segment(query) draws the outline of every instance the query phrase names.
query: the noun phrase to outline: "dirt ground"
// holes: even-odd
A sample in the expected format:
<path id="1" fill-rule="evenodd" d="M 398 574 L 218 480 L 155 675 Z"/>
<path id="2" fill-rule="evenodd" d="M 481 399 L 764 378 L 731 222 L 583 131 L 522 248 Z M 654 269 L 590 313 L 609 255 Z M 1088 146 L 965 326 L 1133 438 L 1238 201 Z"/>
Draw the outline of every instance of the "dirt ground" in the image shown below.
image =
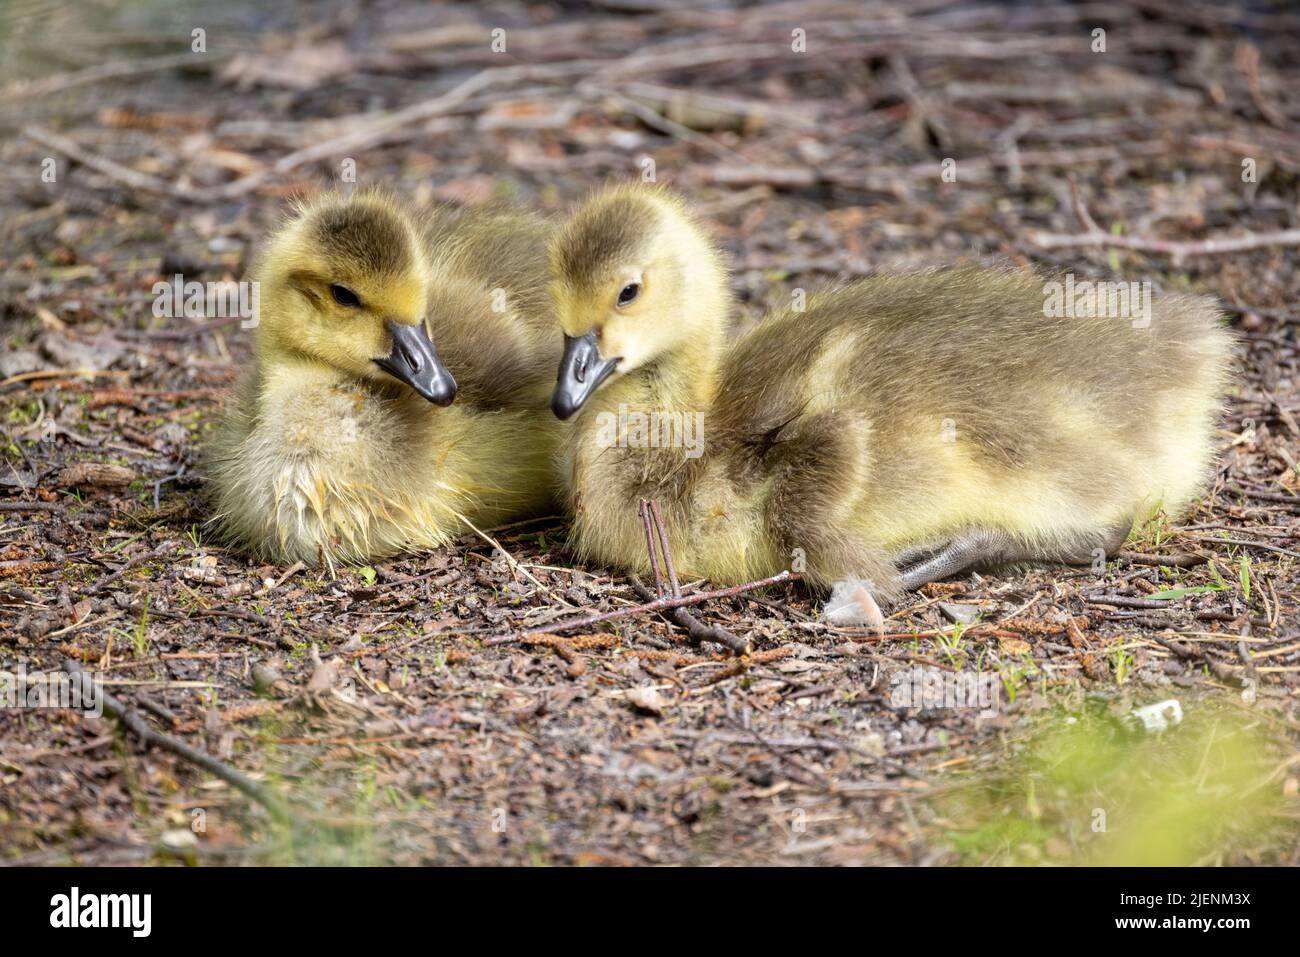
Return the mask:
<path id="1" fill-rule="evenodd" d="M 330 0 L 259 12 L 260 3 L 27 3 L 0 14 L 0 671 L 95 670 L 137 728 L 67 710 L 0 707 L 0 860 L 10 864 L 257 863 L 619 864 L 1300 863 L 1299 384 L 1300 16 L 1284 4 L 1096 3 L 1080 5 L 807 2 L 736 8 L 666 2 L 454 5 Z M 742 657 L 647 613 L 579 631 L 490 646 L 483 641 L 561 618 L 640 602 L 622 576 L 572 563 L 559 517 L 489 531 L 513 562 L 477 535 L 435 552 L 348 570 L 264 567 L 216 547 L 206 523 L 201 450 L 229 385 L 249 360 L 250 336 L 235 319 L 155 317 L 153 284 L 177 273 L 204 281 L 235 280 L 288 197 L 336 184 L 351 159 L 358 184 L 384 183 L 421 203 L 513 198 L 558 214 L 596 182 L 653 174 L 696 203 L 731 257 L 745 324 L 791 293 L 848 276 L 960 261 L 997 261 L 1217 295 L 1240 338 L 1240 365 L 1218 439 L 1223 453 L 1202 504 L 1190 515 L 1151 524 L 1104 568 L 1051 569 L 933 585 L 891 615 L 884 634 L 824 624 L 821 597 L 788 583 L 702 604 L 695 612 L 752 644 Z M 958 675 L 985 676 L 986 707 L 905 699 L 911 675 Z M 1175 699 L 1182 720 L 1161 733 L 1143 729 L 1132 710 Z M 218 762 L 140 738 L 161 732 Z"/>

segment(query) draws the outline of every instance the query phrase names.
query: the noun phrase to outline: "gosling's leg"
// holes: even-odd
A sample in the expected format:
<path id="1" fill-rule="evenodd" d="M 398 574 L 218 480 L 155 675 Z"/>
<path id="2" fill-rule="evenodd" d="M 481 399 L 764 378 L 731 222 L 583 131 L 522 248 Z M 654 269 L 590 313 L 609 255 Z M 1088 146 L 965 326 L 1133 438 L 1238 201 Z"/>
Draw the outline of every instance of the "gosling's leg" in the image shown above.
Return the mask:
<path id="1" fill-rule="evenodd" d="M 893 554 L 890 558 L 899 570 L 905 569 L 933 556 L 950 543 L 945 539 L 907 547 Z"/>
<path id="2" fill-rule="evenodd" d="M 932 554 L 900 570 L 900 582 L 905 589 L 914 590 L 924 584 L 946 578 L 977 567 L 1022 563 L 1055 564 L 1088 564 L 1099 549 L 1109 558 L 1120 550 L 1132 526 L 1130 522 L 1121 522 L 1099 532 L 1082 533 L 1062 546 L 1047 550 L 1033 550 L 1001 530 L 975 529 L 956 537 L 934 550 Z M 906 564 L 907 551 L 895 559 Z"/>
<path id="3" fill-rule="evenodd" d="M 1010 539 L 1003 533 L 991 530 L 978 529 L 958 536 L 900 571 L 899 580 L 905 590 L 914 590 L 927 583 L 947 578 L 967 570 L 976 565 L 992 561 L 1006 561 L 1001 556 L 1005 551 Z M 905 562 L 905 556 L 898 556 Z"/>

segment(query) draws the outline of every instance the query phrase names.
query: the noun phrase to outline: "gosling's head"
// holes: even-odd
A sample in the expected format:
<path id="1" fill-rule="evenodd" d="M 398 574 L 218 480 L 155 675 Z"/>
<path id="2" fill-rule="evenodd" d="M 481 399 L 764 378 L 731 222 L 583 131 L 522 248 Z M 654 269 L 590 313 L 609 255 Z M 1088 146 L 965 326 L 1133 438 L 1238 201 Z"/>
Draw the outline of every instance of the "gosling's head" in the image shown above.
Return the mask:
<path id="1" fill-rule="evenodd" d="M 259 346 L 263 350 L 332 368 L 352 377 L 375 382 L 401 381 L 430 402 L 446 406 L 455 398 L 456 381 L 442 364 L 424 323 L 428 302 L 428 264 L 416 226 L 401 207 L 379 192 L 361 192 L 349 198 L 331 197 L 303 205 L 275 235 L 264 254 L 258 275 L 263 286 Z"/>
<path id="2" fill-rule="evenodd" d="M 726 317 L 727 294 L 726 277 L 715 247 L 679 199 L 658 188 L 636 185 L 604 188 L 581 205 L 558 233 L 551 248 L 552 296 L 565 336 L 565 349 L 551 406 L 560 419 L 570 418 L 604 383 L 688 349 L 712 353 Z"/>

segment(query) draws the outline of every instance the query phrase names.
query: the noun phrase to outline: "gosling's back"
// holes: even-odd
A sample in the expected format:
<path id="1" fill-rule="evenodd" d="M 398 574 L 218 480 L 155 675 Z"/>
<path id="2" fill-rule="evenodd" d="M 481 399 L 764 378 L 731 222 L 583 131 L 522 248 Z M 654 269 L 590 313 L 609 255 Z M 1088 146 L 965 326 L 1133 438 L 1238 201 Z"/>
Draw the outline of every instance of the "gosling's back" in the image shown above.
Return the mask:
<path id="1" fill-rule="evenodd" d="M 1061 535 L 1064 528 L 1131 522 L 1158 505 L 1176 513 L 1202 488 L 1212 454 L 1211 438 L 1230 364 L 1231 339 L 1212 300 L 1177 293 L 1153 294 L 1148 315 L 1051 317 L 1054 288 L 1030 272 L 965 268 L 865 279 L 810 298 L 804 311 L 787 310 L 769 318 L 737 343 L 725 364 L 712 422 L 730 440 L 756 449 L 779 443 L 811 420 L 833 421 L 845 440 L 842 487 L 828 491 L 842 503 L 847 489 L 859 488 L 847 520 L 869 526 L 873 538 L 888 546 L 983 523 L 1026 537 Z"/>

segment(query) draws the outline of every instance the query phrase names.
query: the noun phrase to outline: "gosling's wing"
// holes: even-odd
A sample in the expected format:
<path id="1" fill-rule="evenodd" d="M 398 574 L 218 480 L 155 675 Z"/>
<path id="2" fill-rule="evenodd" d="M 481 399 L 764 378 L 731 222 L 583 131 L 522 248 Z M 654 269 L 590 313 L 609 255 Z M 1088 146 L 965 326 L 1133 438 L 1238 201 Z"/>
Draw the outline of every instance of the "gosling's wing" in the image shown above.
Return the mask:
<path id="1" fill-rule="evenodd" d="M 1130 301 L 1132 315 L 1054 315 L 1052 282 L 1027 271 L 967 267 L 869 278 L 811 296 L 802 312 L 786 309 L 768 316 L 734 345 L 726 360 L 717 412 L 718 422 L 752 441 L 779 436 L 785 422 L 827 409 L 856 414 L 871 426 L 873 447 L 883 454 L 903 454 L 920 431 L 950 426 L 975 449 L 1004 464 L 1072 468 L 1080 446 L 1061 442 L 1062 428 L 1138 443 L 1154 416 L 1185 401 L 1203 402 L 1222 391 L 1231 345 L 1212 300 L 1170 293 Z"/>
<path id="2" fill-rule="evenodd" d="M 1067 311 L 1061 305 L 1067 282 L 1022 270 L 968 267 L 862 281 L 809 300 L 816 346 L 809 362 L 820 363 L 826 382 L 849 401 L 873 412 L 873 421 L 881 430 L 927 428 L 946 420 L 977 447 L 1010 464 L 1033 461 L 1041 468 L 1073 467 L 1055 456 L 1076 457 L 1080 445 L 1061 442 L 1065 430 L 1135 447 L 1151 429 L 1154 419 L 1190 397 L 1219 393 L 1227 369 L 1228 339 L 1212 300 L 1132 285 L 1126 304 L 1108 295 Z M 838 339 L 845 344 L 838 360 L 827 359 Z"/>

